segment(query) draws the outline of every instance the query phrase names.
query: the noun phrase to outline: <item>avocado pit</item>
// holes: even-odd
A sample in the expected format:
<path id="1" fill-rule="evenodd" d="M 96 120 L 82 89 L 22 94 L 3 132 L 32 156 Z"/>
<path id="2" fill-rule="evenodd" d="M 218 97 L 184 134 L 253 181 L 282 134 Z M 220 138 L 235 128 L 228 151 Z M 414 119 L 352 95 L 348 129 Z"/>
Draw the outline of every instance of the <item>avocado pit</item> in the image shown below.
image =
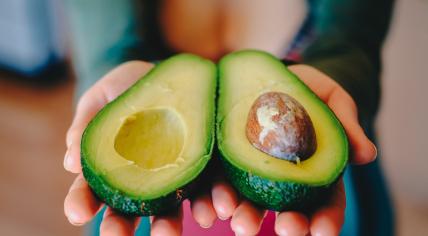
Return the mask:
<path id="1" fill-rule="evenodd" d="M 268 92 L 259 96 L 253 104 L 249 112 L 246 127 L 246 134 L 249 141 L 255 148 L 273 157 L 297 163 L 307 159 L 316 151 L 316 136 L 312 122 L 308 114 L 302 105 L 295 99 L 288 94 L 277 92 Z"/>

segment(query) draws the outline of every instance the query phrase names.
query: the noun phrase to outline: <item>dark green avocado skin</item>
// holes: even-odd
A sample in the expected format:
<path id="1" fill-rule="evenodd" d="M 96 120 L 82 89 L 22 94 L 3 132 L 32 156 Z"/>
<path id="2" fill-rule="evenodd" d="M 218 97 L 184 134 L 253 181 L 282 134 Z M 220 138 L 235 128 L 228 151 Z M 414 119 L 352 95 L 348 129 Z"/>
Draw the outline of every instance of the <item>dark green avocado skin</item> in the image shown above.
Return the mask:
<path id="1" fill-rule="evenodd" d="M 213 150 L 215 113 L 214 96 L 207 106 L 211 109 L 210 113 L 212 120 L 206 124 L 210 127 L 206 147 L 205 155 L 210 157 L 203 169 L 198 170 L 197 177 L 189 179 L 183 184 L 176 189 L 161 196 L 151 199 L 142 200 L 136 196 L 131 195 L 116 188 L 106 181 L 103 174 L 96 170 L 94 166 L 91 166 L 90 158 L 86 143 L 88 138 L 87 132 L 105 115 L 111 105 L 115 102 L 125 100 L 128 92 L 124 92 L 112 102 L 108 104 L 102 109 L 97 114 L 88 125 L 83 134 L 81 142 L 81 161 L 82 171 L 85 178 L 92 191 L 99 200 L 106 203 L 110 207 L 116 211 L 124 215 L 135 216 L 164 215 L 177 210 L 183 201 L 188 198 L 197 194 L 201 191 L 205 191 L 209 185 L 205 184 L 207 180 L 206 168 L 208 168 L 212 162 L 211 155 Z M 176 60 L 180 60 L 191 57 L 191 60 L 203 60 L 206 64 L 208 61 L 189 54 L 182 54 L 173 57 L 162 62 L 141 79 L 143 79 L 154 71 L 160 69 Z M 128 91 L 135 90 L 136 86 L 131 86 Z M 217 81 L 213 79 L 213 90 Z M 213 64 L 213 71 L 215 74 L 215 69 Z"/>
<path id="2" fill-rule="evenodd" d="M 192 194 L 195 187 L 200 180 L 200 177 L 198 177 L 184 186 L 164 196 L 151 200 L 143 200 L 134 198 L 118 190 L 112 188 L 99 176 L 94 172 L 86 162 L 85 158 L 81 158 L 83 174 L 90 187 L 97 197 L 115 210 L 120 212 L 125 215 L 136 216 L 163 215 L 178 208 L 183 200 L 187 198 Z"/>
<path id="3" fill-rule="evenodd" d="M 218 92 L 216 134 L 217 134 L 217 150 L 227 179 L 242 196 L 262 208 L 277 211 L 282 211 L 293 210 L 309 214 L 318 208 L 326 205 L 337 189 L 337 183 L 340 179 L 346 166 L 346 162 L 341 170 L 336 171 L 337 177 L 328 180 L 328 183 L 321 185 L 315 185 L 300 183 L 296 180 L 280 181 L 263 177 L 254 173 L 251 169 L 247 169 L 234 163 L 227 152 L 223 149 L 223 123 L 228 114 L 224 114 L 222 107 L 222 99 L 228 96 L 224 86 L 224 80 L 229 79 L 225 73 L 226 67 L 224 66 L 234 58 L 243 57 L 245 61 L 245 55 L 251 54 L 280 65 L 281 63 L 277 58 L 265 52 L 254 50 L 242 50 L 244 51 L 233 52 L 220 60 L 218 68 Z M 347 156 L 340 157 L 347 161 L 348 157 L 348 143 L 346 135 L 334 114 L 324 103 L 320 102 L 318 105 L 322 106 L 330 118 L 336 121 L 341 133 L 344 142 L 343 153 Z M 319 99 L 311 90 L 301 83 L 308 95 L 315 99 Z M 284 67 L 281 72 L 286 76 L 293 74 Z M 253 65 L 247 61 L 245 65 Z M 244 123 L 245 117 L 242 117 Z"/>
<path id="4" fill-rule="evenodd" d="M 312 210 L 319 206 L 329 198 L 335 186 L 337 181 L 328 186 L 311 186 L 303 184 L 288 182 L 280 182 L 267 179 L 254 175 L 239 168 L 231 164 L 225 158 L 221 157 L 221 158 L 226 176 L 231 184 L 246 198 L 252 202 L 266 209 L 277 211 L 293 210 L 307 212 Z"/>

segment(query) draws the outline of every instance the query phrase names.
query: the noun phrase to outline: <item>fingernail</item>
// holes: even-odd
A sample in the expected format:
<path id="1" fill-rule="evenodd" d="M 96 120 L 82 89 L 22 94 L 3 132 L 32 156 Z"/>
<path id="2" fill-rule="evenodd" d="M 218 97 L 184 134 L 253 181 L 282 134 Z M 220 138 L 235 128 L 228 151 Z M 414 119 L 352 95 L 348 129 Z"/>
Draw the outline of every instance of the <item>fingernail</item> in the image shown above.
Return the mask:
<path id="1" fill-rule="evenodd" d="M 230 216 L 226 216 L 224 215 L 228 215 L 228 214 L 225 209 L 225 208 L 221 206 L 218 206 L 215 208 L 218 218 L 223 221 L 227 220 L 231 217 Z"/>
<path id="2" fill-rule="evenodd" d="M 375 154 L 373 158 L 372 157 L 372 161 L 373 161 L 377 158 L 378 152 L 376 145 L 373 143 L 372 144 L 375 151 Z"/>
<path id="3" fill-rule="evenodd" d="M 70 160 L 68 153 L 69 155 L 69 151 L 68 148 L 65 154 L 64 159 L 63 165 L 65 170 L 66 169 L 68 172 L 71 164 L 69 158 Z"/>
<path id="4" fill-rule="evenodd" d="M 73 212 L 69 212 L 71 213 L 67 213 L 67 217 L 69 221 L 72 225 L 79 226 L 83 225 L 84 224 L 80 222 L 80 217 L 76 214 Z"/>
<path id="5" fill-rule="evenodd" d="M 245 235 L 244 232 L 245 234 L 245 229 L 240 226 L 236 226 L 238 227 L 234 227 L 236 228 L 234 229 L 233 230 L 236 236 L 237 235 Z"/>
<path id="6" fill-rule="evenodd" d="M 207 229 L 211 227 L 212 225 L 213 224 L 206 225 L 202 224 L 198 224 L 201 225 L 199 226 L 205 229 Z"/>
<path id="7" fill-rule="evenodd" d="M 80 189 L 85 187 L 87 184 L 87 183 L 83 176 L 79 176 L 79 177 L 75 179 L 75 180 L 71 186 L 69 190 L 69 193 L 74 190 L 76 189 Z"/>
<path id="8" fill-rule="evenodd" d="M 106 209 L 105 211 L 104 209 L 103 216 L 103 220 L 107 215 L 108 213 L 108 209 Z"/>
<path id="9" fill-rule="evenodd" d="M 72 144 L 72 140 L 69 138 L 66 139 L 66 144 L 67 148 L 71 148 L 70 147 Z"/>

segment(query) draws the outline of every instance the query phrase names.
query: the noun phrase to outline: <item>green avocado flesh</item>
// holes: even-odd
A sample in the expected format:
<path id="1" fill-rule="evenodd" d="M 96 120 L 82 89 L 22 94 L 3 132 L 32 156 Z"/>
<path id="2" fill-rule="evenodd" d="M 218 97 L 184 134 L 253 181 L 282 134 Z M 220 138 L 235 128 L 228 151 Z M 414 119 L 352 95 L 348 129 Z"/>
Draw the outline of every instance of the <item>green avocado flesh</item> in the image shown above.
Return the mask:
<path id="1" fill-rule="evenodd" d="M 293 74 L 278 60 L 269 54 L 257 51 L 248 50 L 229 54 L 219 62 L 219 95 L 217 119 L 217 138 L 226 174 L 230 182 L 248 199 L 268 209 L 280 211 L 285 210 L 306 210 L 315 206 L 331 192 L 332 187 L 343 171 L 347 163 L 348 157 L 348 142 L 342 126 L 329 108 L 298 78 Z M 246 120 L 252 105 L 258 97 L 267 92 L 280 92 L 288 94 L 298 101 L 306 110 L 313 124 L 317 140 L 317 146 L 315 152 L 306 160 L 296 163 L 275 158 L 255 148 L 248 140 L 246 136 Z"/>
<path id="2" fill-rule="evenodd" d="M 161 214 L 175 208 L 188 196 L 198 177 L 206 166 L 211 156 L 214 138 L 215 97 L 216 89 L 216 66 L 211 62 L 190 54 L 181 54 L 168 59 L 157 66 L 116 99 L 105 106 L 93 119 L 84 132 L 81 143 L 81 158 L 83 173 L 90 186 L 97 196 L 114 209 L 130 215 L 152 215 Z"/>

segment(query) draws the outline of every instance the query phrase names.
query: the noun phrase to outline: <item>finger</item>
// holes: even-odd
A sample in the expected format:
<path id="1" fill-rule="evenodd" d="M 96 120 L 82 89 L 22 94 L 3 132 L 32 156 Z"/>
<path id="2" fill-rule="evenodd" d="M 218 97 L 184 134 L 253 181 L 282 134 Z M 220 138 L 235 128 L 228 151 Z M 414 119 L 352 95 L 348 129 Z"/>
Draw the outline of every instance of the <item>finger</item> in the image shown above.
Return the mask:
<path id="1" fill-rule="evenodd" d="M 325 102 L 327 101 L 335 87 L 339 86 L 335 81 L 325 74 L 314 68 L 310 66 L 304 65 L 298 64 L 300 65 L 293 65 L 288 67 L 288 69 L 299 77 L 299 79 L 303 81 L 319 98 Z"/>
<path id="2" fill-rule="evenodd" d="M 112 70 L 97 83 L 97 86 L 100 86 L 104 93 L 108 101 L 112 101 L 114 99 L 130 87 L 137 81 L 153 68 L 154 64 L 142 61 L 130 61 L 125 63 L 124 63 Z"/>
<path id="3" fill-rule="evenodd" d="M 331 235 L 339 235 L 341 229 L 344 222 L 344 213 L 346 205 L 345 193 L 344 190 L 343 181 L 341 180 L 338 184 L 338 188 L 335 193 L 335 195 L 332 200 L 330 205 L 320 209 L 312 215 L 310 226 L 310 231 L 312 235 L 318 235 L 322 236 L 326 235 L 330 236 Z"/>
<path id="4" fill-rule="evenodd" d="M 244 200 L 236 209 L 232 217 L 231 223 L 231 227 L 234 232 L 239 235 L 256 235 L 260 229 L 261 224 L 266 213 L 266 211 L 258 208 L 254 206 L 248 201 Z"/>
<path id="5" fill-rule="evenodd" d="M 358 114 L 356 105 L 351 96 L 338 84 L 328 76 L 314 68 L 306 65 L 295 65 L 288 68 L 294 73 L 312 90 L 331 108 L 342 124 L 348 137 L 353 152 L 351 156 L 351 162 L 355 164 L 365 164 L 374 160 L 377 155 L 377 150 L 374 144 L 366 136 L 358 121 Z"/>
<path id="6" fill-rule="evenodd" d="M 358 121 L 357 109 L 355 104 L 352 98 L 341 87 L 337 87 L 331 94 L 328 101 L 328 105 L 333 111 L 341 122 L 343 126 L 348 137 L 352 152 L 351 158 L 351 162 L 355 164 L 365 164 L 371 162 L 375 160 L 377 155 L 377 150 L 374 144 L 368 139 Z"/>
<path id="7" fill-rule="evenodd" d="M 306 216 L 298 212 L 294 212 L 288 211 L 290 212 L 283 212 L 278 214 L 276 218 L 275 225 L 275 231 L 278 235 L 283 236 L 304 236 L 308 234 L 309 232 L 309 224 L 308 220 Z"/>
<path id="8" fill-rule="evenodd" d="M 126 236 L 133 235 L 139 222 L 140 218 L 136 217 L 124 216 L 119 214 L 113 211 L 109 206 L 104 213 L 103 220 L 100 226 L 100 236 Z"/>
<path id="9" fill-rule="evenodd" d="M 80 147 L 81 137 L 85 128 L 89 122 L 102 107 L 108 102 L 105 97 L 105 96 L 99 87 L 93 87 L 82 96 L 78 103 L 75 114 L 74 119 L 66 135 L 67 152 L 64 158 L 64 168 L 68 171 L 75 173 L 81 173 L 80 156 Z"/>
<path id="10" fill-rule="evenodd" d="M 78 103 L 73 121 L 70 128 L 67 133 L 66 137 L 67 151 L 64 160 L 64 168 L 69 171 L 75 173 L 81 173 L 80 156 L 80 145 L 81 137 L 85 128 L 90 121 L 102 107 L 122 93 L 152 68 L 152 64 L 140 61 L 132 61 L 123 64 L 107 74 L 86 92 L 81 98 Z"/>
<path id="11" fill-rule="evenodd" d="M 82 225 L 91 220 L 93 217 L 99 210 L 102 204 L 96 198 L 93 194 L 88 185 L 84 179 L 81 173 L 75 180 L 71 186 L 69 192 L 66 197 L 64 204 L 64 212 L 71 224 L 76 225 Z"/>
<path id="12" fill-rule="evenodd" d="M 182 222 L 183 212 L 182 205 L 179 210 L 169 215 L 163 216 L 157 216 L 153 217 L 151 228 L 151 236 L 166 236 L 164 235 L 173 236 L 180 236 L 182 231 Z"/>
<path id="13" fill-rule="evenodd" d="M 191 208 L 192 214 L 196 222 L 203 228 L 210 228 L 214 222 L 217 217 L 216 213 L 213 207 L 213 202 L 212 204 L 211 196 L 208 194 L 204 194 L 200 196 L 199 196 L 192 201 L 191 202 Z"/>
<path id="14" fill-rule="evenodd" d="M 221 181 L 213 184 L 212 193 L 211 191 L 213 205 L 217 215 L 220 219 L 225 220 L 231 217 L 238 205 L 238 197 L 235 191 L 230 185 L 223 181 Z"/>

